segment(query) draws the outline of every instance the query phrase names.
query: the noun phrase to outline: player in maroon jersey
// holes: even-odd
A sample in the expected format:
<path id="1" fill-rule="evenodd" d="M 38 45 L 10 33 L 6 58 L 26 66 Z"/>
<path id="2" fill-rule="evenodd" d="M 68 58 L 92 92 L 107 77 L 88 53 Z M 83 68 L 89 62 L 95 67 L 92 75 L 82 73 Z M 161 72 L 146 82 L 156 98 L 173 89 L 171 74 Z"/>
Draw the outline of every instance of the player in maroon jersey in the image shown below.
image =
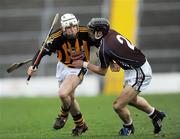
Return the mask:
<path id="1" fill-rule="evenodd" d="M 134 133 L 134 129 L 133 122 L 131 117 L 130 112 L 127 107 L 128 104 L 135 107 L 140 110 L 148 114 L 152 121 L 154 128 L 154 134 L 160 133 L 162 125 L 162 121 L 165 116 L 164 112 L 159 111 L 152 106 L 142 97 L 138 96 L 138 94 L 149 86 L 152 77 L 152 73 L 151 68 L 144 54 L 138 48 L 133 46 L 129 40 L 114 30 L 110 29 L 109 20 L 102 18 L 92 18 L 88 24 L 89 32 L 90 37 L 94 40 L 99 41 L 99 50 L 98 52 L 99 56 L 100 66 L 97 66 L 89 62 L 84 61 L 80 60 L 73 61 L 73 66 L 78 67 L 83 67 L 88 69 L 96 73 L 101 75 L 105 75 L 109 66 L 111 66 L 112 71 L 117 71 L 121 68 L 124 69 L 125 74 L 125 78 L 124 87 L 118 98 L 113 102 L 113 107 L 115 111 L 123 122 L 123 128 L 118 133 L 123 136 L 127 136 Z"/>

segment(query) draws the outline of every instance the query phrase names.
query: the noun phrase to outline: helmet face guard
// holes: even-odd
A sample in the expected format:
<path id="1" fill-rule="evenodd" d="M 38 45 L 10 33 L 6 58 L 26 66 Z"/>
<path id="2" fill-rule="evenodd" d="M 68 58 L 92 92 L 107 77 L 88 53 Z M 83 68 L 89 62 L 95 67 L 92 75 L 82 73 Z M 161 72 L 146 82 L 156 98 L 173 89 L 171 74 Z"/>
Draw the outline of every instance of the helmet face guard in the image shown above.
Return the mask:
<path id="1" fill-rule="evenodd" d="M 103 18 L 92 18 L 90 22 L 89 22 L 87 26 L 88 26 L 89 30 L 89 36 L 93 39 L 100 39 L 105 36 L 108 32 L 110 27 L 109 22 L 107 19 Z M 96 35 L 100 33 L 99 32 L 102 32 L 102 36 L 100 38 L 100 35 Z"/>

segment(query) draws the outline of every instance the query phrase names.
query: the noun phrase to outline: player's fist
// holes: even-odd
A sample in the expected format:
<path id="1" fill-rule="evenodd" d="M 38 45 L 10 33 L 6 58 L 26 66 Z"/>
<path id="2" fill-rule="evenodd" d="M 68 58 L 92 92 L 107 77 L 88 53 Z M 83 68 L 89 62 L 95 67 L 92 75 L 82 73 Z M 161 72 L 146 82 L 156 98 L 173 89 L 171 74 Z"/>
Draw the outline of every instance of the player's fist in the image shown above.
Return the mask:
<path id="1" fill-rule="evenodd" d="M 112 72 L 119 72 L 120 70 L 120 66 L 116 63 L 110 63 L 110 68 Z"/>
<path id="2" fill-rule="evenodd" d="M 30 66 L 27 71 L 27 74 L 31 76 L 33 73 L 37 71 L 37 70 L 36 66 L 33 70 L 33 66 Z"/>

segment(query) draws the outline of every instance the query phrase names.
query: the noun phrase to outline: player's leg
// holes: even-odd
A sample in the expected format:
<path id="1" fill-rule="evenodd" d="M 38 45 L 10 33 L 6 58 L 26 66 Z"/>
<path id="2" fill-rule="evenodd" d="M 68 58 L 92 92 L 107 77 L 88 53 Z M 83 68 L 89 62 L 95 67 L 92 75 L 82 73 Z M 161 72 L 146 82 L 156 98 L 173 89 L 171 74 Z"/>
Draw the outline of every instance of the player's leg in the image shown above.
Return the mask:
<path id="1" fill-rule="evenodd" d="M 126 73 L 127 79 L 131 79 L 129 80 L 126 81 L 126 82 L 131 85 L 138 91 L 140 92 L 146 89 L 149 85 L 151 81 L 152 77 L 152 73 L 151 68 L 148 62 L 146 61 L 144 65 L 143 64 L 140 68 L 130 71 L 131 72 L 127 71 Z M 162 125 L 162 121 L 165 116 L 165 114 L 164 113 L 157 110 L 148 103 L 143 97 L 137 96 L 138 97 L 133 97 L 135 98 L 131 100 L 129 104 L 134 106 L 139 109 L 147 113 L 152 120 L 152 121 L 154 128 L 154 133 L 159 133 L 161 130 Z M 137 80 L 134 80 L 135 79 Z"/>
<path id="2" fill-rule="evenodd" d="M 72 100 L 70 111 L 71 115 L 75 115 L 80 112 L 80 106 L 78 102 L 75 98 L 74 96 L 75 90 L 74 90 L 71 96 L 71 102 Z"/>
<path id="3" fill-rule="evenodd" d="M 136 92 L 136 90 L 130 86 L 127 85 L 122 91 L 119 97 L 114 101 L 113 106 L 113 107 L 115 111 L 121 119 L 124 122 L 123 127 L 120 131 L 119 134 L 124 136 L 129 135 L 134 133 L 134 128 L 131 116 L 130 117 L 130 112 L 127 107 L 126 107 L 129 102 L 134 98 L 137 96 L 138 92 Z"/>
<path id="4" fill-rule="evenodd" d="M 148 114 L 148 115 L 152 120 L 152 121 L 154 128 L 154 133 L 156 134 L 160 132 L 161 130 L 162 125 L 162 121 L 166 115 L 165 114 L 165 113 L 158 110 L 151 106 L 147 101 L 147 100 L 142 97 L 138 96 L 134 98 L 129 104 L 133 106 L 142 111 L 143 111 Z"/>
<path id="5" fill-rule="evenodd" d="M 75 75 L 68 75 L 64 80 L 60 86 L 58 91 L 60 99 L 62 104 L 61 105 L 61 109 L 59 115 L 58 113 L 58 117 L 55 122 L 53 127 L 55 128 L 53 129 L 59 129 L 63 128 L 67 120 L 69 112 L 70 111 L 72 102 L 71 97 L 72 94 L 74 89 L 76 88 L 80 81 L 79 80 L 77 76 Z"/>
<path id="6" fill-rule="evenodd" d="M 129 105 L 136 107 L 138 109 L 147 113 L 151 113 L 152 112 L 154 108 L 146 101 L 147 100 L 142 97 L 138 96 L 137 96 L 129 102 Z"/>
<path id="7" fill-rule="evenodd" d="M 74 97 L 75 88 L 79 85 L 80 81 L 79 77 L 76 75 L 68 75 L 61 85 L 59 92 L 60 98 L 62 102 L 61 111 L 57 118 L 55 123 L 54 125 L 55 129 L 59 129 L 63 127 L 64 127 L 65 124 L 67 120 L 69 112 L 70 112 L 73 118 L 75 124 L 75 128 L 72 131 L 72 135 L 74 136 L 78 136 L 80 135 L 88 129 L 88 128 L 82 115 L 80 111 L 80 109 L 79 105 L 77 101 Z"/>
<path id="8" fill-rule="evenodd" d="M 72 97 L 72 102 L 70 112 L 73 118 L 75 125 L 75 126 L 72 130 L 72 135 L 74 136 L 78 136 L 80 135 L 88 129 L 88 128 L 87 124 L 86 124 L 82 114 L 80 111 L 80 107 L 78 102 L 74 97 L 74 95 L 70 97 Z"/>

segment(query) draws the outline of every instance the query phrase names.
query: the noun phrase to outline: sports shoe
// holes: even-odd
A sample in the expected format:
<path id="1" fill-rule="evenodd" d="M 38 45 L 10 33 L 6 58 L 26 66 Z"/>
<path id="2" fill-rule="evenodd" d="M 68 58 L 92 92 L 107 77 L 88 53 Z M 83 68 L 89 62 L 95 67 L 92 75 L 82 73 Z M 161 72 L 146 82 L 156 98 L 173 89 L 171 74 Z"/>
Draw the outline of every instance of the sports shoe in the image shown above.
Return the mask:
<path id="1" fill-rule="evenodd" d="M 63 128 L 67 121 L 68 117 L 61 117 L 63 116 L 56 118 L 56 120 L 54 124 L 53 128 L 57 130 Z"/>
<path id="2" fill-rule="evenodd" d="M 122 136 L 130 136 L 128 135 L 134 134 L 134 126 L 132 125 L 128 125 L 130 126 L 123 125 L 123 128 L 119 131 L 119 135 Z"/>
<path id="3" fill-rule="evenodd" d="M 161 130 L 162 126 L 162 121 L 166 116 L 167 115 L 163 112 L 158 112 L 156 116 L 152 119 L 152 121 L 154 128 L 154 134 L 158 134 Z"/>
<path id="4" fill-rule="evenodd" d="M 75 126 L 74 130 L 73 128 L 72 131 L 72 136 L 78 136 L 87 131 L 85 130 L 88 130 L 88 127 L 86 123 L 85 123 L 81 126 Z"/>

